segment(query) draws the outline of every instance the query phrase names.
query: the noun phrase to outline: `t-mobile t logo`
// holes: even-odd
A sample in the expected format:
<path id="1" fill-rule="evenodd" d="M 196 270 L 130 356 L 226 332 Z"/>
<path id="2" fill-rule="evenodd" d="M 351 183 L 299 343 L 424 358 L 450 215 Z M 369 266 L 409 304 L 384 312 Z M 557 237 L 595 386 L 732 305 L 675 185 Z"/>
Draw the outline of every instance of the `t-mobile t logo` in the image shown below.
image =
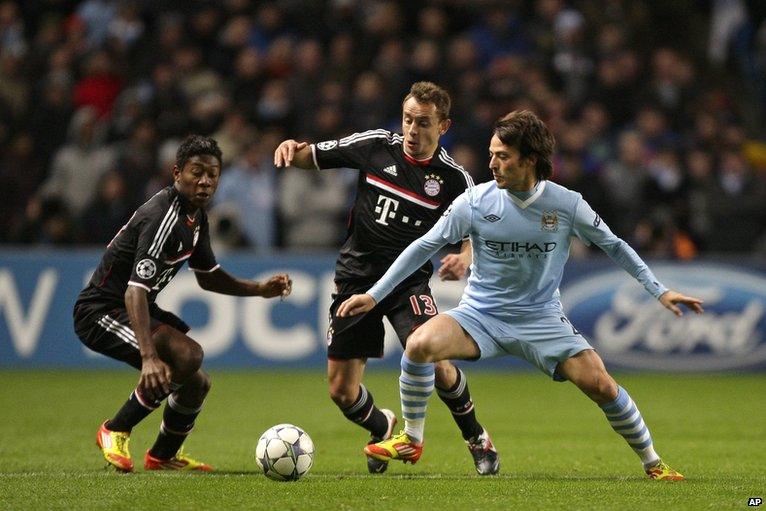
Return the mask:
<path id="1" fill-rule="evenodd" d="M 395 218 L 397 210 L 400 202 L 384 195 L 379 195 L 375 209 L 375 213 L 380 215 L 375 220 L 376 222 L 385 225 L 389 225 L 386 220 Z"/>

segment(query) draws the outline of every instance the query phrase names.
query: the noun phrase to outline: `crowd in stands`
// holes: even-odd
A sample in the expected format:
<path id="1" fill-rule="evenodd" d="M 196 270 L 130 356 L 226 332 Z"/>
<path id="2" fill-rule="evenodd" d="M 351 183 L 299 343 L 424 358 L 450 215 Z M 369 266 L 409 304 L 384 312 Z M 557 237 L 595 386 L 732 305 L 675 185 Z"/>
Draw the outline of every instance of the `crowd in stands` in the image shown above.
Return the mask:
<path id="1" fill-rule="evenodd" d="M 479 183 L 490 179 L 486 154 L 493 121 L 512 109 L 532 109 L 549 124 L 558 141 L 554 180 L 581 192 L 617 234 L 646 256 L 688 259 L 701 254 L 766 252 L 766 3 L 731 0 L 542 0 L 526 1 L 234 0 L 176 2 L 168 0 L 0 0 L 0 243 L 43 245 L 103 244 L 109 241 L 137 206 L 170 182 L 177 144 L 188 132 L 215 136 L 224 151 L 224 168 L 217 197 L 210 214 L 216 248 L 330 250 L 341 244 L 357 177 L 354 170 L 316 172 L 273 168 L 273 151 L 282 138 L 320 141 L 374 128 L 400 129 L 401 100 L 412 82 L 429 79 L 445 87 L 453 96 L 452 127 L 442 142 Z"/>

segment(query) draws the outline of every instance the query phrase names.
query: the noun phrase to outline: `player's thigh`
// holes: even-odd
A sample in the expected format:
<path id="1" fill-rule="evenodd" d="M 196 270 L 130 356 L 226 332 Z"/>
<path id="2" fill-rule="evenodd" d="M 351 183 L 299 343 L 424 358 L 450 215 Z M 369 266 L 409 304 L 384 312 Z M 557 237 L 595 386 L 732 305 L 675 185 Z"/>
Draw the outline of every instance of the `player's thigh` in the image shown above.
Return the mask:
<path id="1" fill-rule="evenodd" d="M 328 349 L 327 354 L 329 360 L 345 360 L 375 358 L 383 357 L 385 332 L 382 320 L 382 314 L 377 307 L 365 314 L 348 317 L 339 317 L 336 313 L 341 303 L 352 295 L 346 294 L 338 294 L 333 296 L 334 300 L 330 308 L 330 324 L 327 334 Z"/>
<path id="2" fill-rule="evenodd" d="M 455 318 L 446 314 L 439 314 L 429 320 L 412 333 L 408 339 L 406 352 L 419 355 L 419 359 L 433 362 L 451 359 L 477 359 L 480 355 L 480 351 L 476 342 L 462 327 Z"/>

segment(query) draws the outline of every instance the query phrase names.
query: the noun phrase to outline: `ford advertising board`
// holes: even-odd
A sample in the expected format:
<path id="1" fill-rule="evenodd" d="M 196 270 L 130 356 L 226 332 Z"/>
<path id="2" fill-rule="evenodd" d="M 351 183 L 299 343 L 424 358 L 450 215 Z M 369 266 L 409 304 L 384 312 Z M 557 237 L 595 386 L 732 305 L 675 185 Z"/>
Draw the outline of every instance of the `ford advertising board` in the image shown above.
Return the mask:
<path id="1" fill-rule="evenodd" d="M 627 368 L 678 371 L 723 370 L 766 366 L 766 276 L 760 272 L 718 264 L 682 264 L 653 264 L 653 271 L 666 286 L 702 299 L 705 313 L 697 315 L 687 310 L 682 317 L 676 317 L 648 294 L 618 267 L 607 271 L 585 273 L 562 286 L 562 303 L 569 318 L 599 352 L 608 364 Z"/>

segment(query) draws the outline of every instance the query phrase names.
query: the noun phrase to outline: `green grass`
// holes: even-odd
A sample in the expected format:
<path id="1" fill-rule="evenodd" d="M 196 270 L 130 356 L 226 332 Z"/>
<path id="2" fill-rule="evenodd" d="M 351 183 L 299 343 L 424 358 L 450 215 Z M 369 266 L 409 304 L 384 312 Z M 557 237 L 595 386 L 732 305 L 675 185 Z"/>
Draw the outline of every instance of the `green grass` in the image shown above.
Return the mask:
<path id="1" fill-rule="evenodd" d="M 416 466 L 392 463 L 386 475 L 368 476 L 361 450 L 366 438 L 362 430 L 344 420 L 327 396 L 325 376 L 319 372 L 211 372 L 215 384 L 188 444 L 188 451 L 218 468 L 215 474 L 137 473 L 124 475 L 106 470 L 93 441 L 99 422 L 112 414 L 136 383 L 136 372 L 76 372 L 0 371 L 0 509 L 293 509 L 368 510 L 613 509 L 746 509 L 748 497 L 766 497 L 766 379 L 762 376 L 624 375 L 618 378 L 638 403 L 654 436 L 656 449 L 688 478 L 682 484 L 647 481 L 634 454 L 607 424 L 600 411 L 570 384 L 556 384 L 537 374 L 480 373 L 468 367 L 469 380 L 481 422 L 489 429 L 502 458 L 501 476 L 485 478 L 476 476 L 468 453 L 445 408 L 436 397 L 431 399 L 424 455 Z M 310 474 L 297 483 L 274 483 L 259 473 L 254 460 L 254 445 L 262 430 L 281 422 L 293 422 L 307 430 L 317 446 L 315 464 Z M 370 372 L 365 381 L 378 402 L 399 411 L 396 374 Z M 139 461 L 154 437 L 161 416 L 157 412 L 134 430 L 130 448 Z"/>

